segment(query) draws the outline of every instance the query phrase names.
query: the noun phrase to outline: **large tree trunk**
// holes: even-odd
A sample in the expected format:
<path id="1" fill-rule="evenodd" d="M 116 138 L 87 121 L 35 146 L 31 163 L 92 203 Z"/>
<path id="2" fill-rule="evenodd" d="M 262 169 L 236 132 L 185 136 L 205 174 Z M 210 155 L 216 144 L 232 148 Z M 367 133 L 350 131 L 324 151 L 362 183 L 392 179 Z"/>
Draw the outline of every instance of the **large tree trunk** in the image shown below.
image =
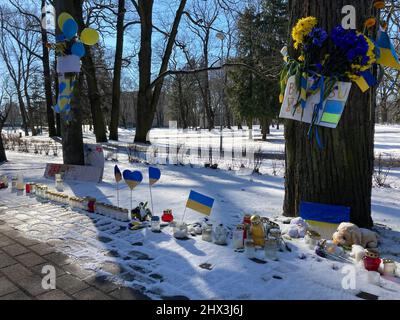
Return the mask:
<path id="1" fill-rule="evenodd" d="M 44 82 L 46 101 L 46 111 L 49 134 L 49 137 L 57 136 L 54 113 L 52 108 L 53 106 L 52 85 L 50 68 L 50 64 L 49 51 L 46 45 L 48 41 L 47 35 L 47 31 L 41 27 L 43 59 L 42 60 L 43 66 Z M 42 0 L 42 9 L 45 5 L 47 0 Z"/>
<path id="2" fill-rule="evenodd" d="M 120 108 L 121 86 L 120 84 L 121 80 L 121 74 L 123 53 L 124 35 L 124 31 L 125 5 L 125 0 L 119 0 L 118 8 L 117 31 L 116 50 L 115 54 L 114 71 L 113 86 L 112 101 L 112 105 L 110 127 L 110 139 L 113 140 L 118 141 L 118 131 L 120 116 Z"/>
<path id="3" fill-rule="evenodd" d="M 141 19 L 141 42 L 139 56 L 139 86 L 137 112 L 137 125 L 136 129 L 135 142 L 142 143 L 150 143 L 148 134 L 151 129 L 163 86 L 164 79 L 159 80 L 153 90 L 151 85 L 152 43 L 152 28 L 153 30 L 152 17 L 154 0 L 139 0 L 138 3 L 140 19 Z M 162 60 L 159 75 L 164 74 L 167 70 L 177 34 L 178 29 L 187 0 L 181 0 L 173 24 Z"/>
<path id="4" fill-rule="evenodd" d="M 18 89 L 17 91 L 18 101 L 20 111 L 22 122 L 22 126 L 24 130 L 25 134 L 25 136 L 29 136 L 28 124 L 27 113 L 26 115 L 25 104 L 23 98 L 22 92 Z"/>
<path id="5" fill-rule="evenodd" d="M 152 21 L 153 0 L 138 0 L 140 19 L 141 17 L 141 36 L 139 58 L 139 88 L 138 95 L 137 118 L 137 125 L 135 138 L 135 142 L 145 143 L 149 143 L 147 135 L 152 125 L 154 114 L 152 115 L 151 105 L 152 97 L 151 79 L 152 33 L 153 28 Z"/>
<path id="6" fill-rule="evenodd" d="M 82 58 L 83 62 L 83 70 L 85 73 L 85 77 L 88 87 L 88 92 L 89 100 L 91 108 L 91 113 L 94 127 L 94 131 L 96 138 L 96 142 L 107 142 L 106 126 L 102 109 L 101 108 L 101 97 L 98 89 L 98 85 L 96 72 L 96 68 L 94 62 L 93 57 L 90 46 L 85 45 L 86 53 L 84 57 Z M 76 20 L 79 26 L 79 33 L 86 27 L 83 19 L 82 4 L 80 1 L 74 1 L 75 5 L 76 15 L 77 13 Z"/>
<path id="7" fill-rule="evenodd" d="M 299 205 L 301 201 L 306 201 L 351 207 L 351 221 L 362 227 L 372 227 L 371 208 L 371 196 L 373 165 L 373 153 L 375 96 L 374 89 L 364 94 L 359 90 L 357 86 L 353 86 L 344 113 L 337 129 L 319 128 L 321 138 L 324 144 L 324 149 L 320 151 L 315 142 L 308 141 L 307 133 L 309 125 L 294 121 L 286 121 L 285 127 L 286 149 L 286 164 L 284 214 L 288 216 L 297 216 L 299 212 Z M 357 28 L 362 31 L 365 17 L 369 16 L 371 3 L 363 0 L 291 0 L 289 2 L 291 17 L 291 26 L 293 26 L 299 18 L 311 15 L 317 17 L 321 26 L 329 30 L 340 24 L 342 19 L 341 10 L 344 5 L 355 5 L 357 12 Z"/>
<path id="8" fill-rule="evenodd" d="M 7 159 L 3 143 L 2 137 L 1 135 L 2 127 L 0 127 L 0 163 L 8 161 L 7 160 Z"/>
<path id="9" fill-rule="evenodd" d="M 73 96 L 71 103 L 71 110 L 70 112 L 71 120 L 68 122 L 61 120 L 62 124 L 62 140 L 63 158 L 64 164 L 77 165 L 84 165 L 84 150 L 82 130 L 82 124 L 80 106 L 80 95 L 82 84 L 82 75 L 79 75 L 78 82 L 74 89 Z M 77 16 L 76 8 L 82 5 L 82 0 L 74 0 L 70 1 L 56 0 L 56 6 L 57 16 L 64 11 L 70 13 L 76 20 Z M 61 32 L 57 27 L 57 33 Z M 66 74 L 67 77 L 72 75 Z"/>

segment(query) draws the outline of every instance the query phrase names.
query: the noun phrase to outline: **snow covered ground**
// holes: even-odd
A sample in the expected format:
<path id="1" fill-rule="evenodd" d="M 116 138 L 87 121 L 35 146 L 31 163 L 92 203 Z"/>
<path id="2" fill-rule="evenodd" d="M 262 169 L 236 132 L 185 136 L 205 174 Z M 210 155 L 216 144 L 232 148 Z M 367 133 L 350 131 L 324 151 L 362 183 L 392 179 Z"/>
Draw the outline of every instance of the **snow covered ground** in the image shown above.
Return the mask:
<path id="1" fill-rule="evenodd" d="M 0 190 L 0 218 L 32 238 L 53 243 L 57 249 L 77 259 L 85 267 L 110 276 L 113 280 L 143 289 L 145 293 L 156 299 L 167 296 L 183 296 L 193 299 L 357 299 L 356 294 L 361 291 L 378 295 L 380 299 L 400 299 L 400 278 L 382 278 L 381 287 L 367 283 L 367 274 L 358 268 L 356 289 L 346 290 L 342 288 L 342 267 L 348 264 L 319 258 L 306 245 L 303 240 L 287 241 L 293 252 L 279 252 L 279 261 L 267 260 L 267 264 L 259 264 L 247 259 L 244 254 L 235 252 L 231 244 L 224 247 L 202 241 L 200 236 L 181 241 L 175 239 L 169 227 L 164 228 L 159 235 L 148 230 L 132 231 L 126 229 L 126 224 L 98 215 L 62 207 L 54 203 L 40 203 L 36 199 L 13 193 L 9 190 Z M 153 188 L 154 212 L 160 215 L 164 209 L 172 208 L 176 219 L 181 218 L 187 198 L 191 189 L 210 196 L 216 199 L 211 218 L 214 223 L 222 223 L 231 228 L 241 222 L 245 213 L 277 218 L 281 214 L 284 193 L 283 166 L 277 176 L 272 175 L 273 163 L 265 162 L 264 175 L 249 175 L 247 170 L 231 171 L 185 166 L 161 166 L 162 178 Z M 373 188 L 373 217 L 382 241 L 381 250 L 382 256 L 400 261 L 400 168 L 392 168 L 387 181 L 392 188 Z M 54 186 L 54 182 L 43 178 L 44 169 L 47 162 L 61 162 L 61 157 L 27 154 L 7 151 L 9 162 L 0 167 L 0 174 L 15 175 L 22 172 L 27 180 Z M 104 181 L 96 185 L 80 182 L 66 182 L 66 193 L 71 195 L 96 197 L 99 201 L 113 204 L 117 203 L 113 171 L 114 162 L 106 162 Z M 400 126 L 377 126 L 376 151 L 400 155 Z M 146 179 L 133 193 L 135 203 L 149 200 L 147 168 L 144 164 L 129 164 L 126 155 L 120 155 L 118 164 L 121 169 L 140 170 Z M 273 136 L 268 143 L 258 142 L 265 151 L 282 152 L 284 148 L 282 131 L 273 130 Z M 129 189 L 124 185 L 121 189 L 121 206 L 130 208 Z M 202 216 L 188 209 L 185 222 L 192 223 L 202 220 Z M 152 139 L 164 140 L 163 129 L 152 131 Z M 131 132 L 123 130 L 121 134 L 123 142 L 132 142 Z M 211 264 L 213 270 L 206 270 L 199 267 L 203 263 Z M 219 136 L 215 135 L 212 143 L 219 146 Z M 93 137 L 87 133 L 86 140 L 92 143 Z M 263 251 L 258 251 L 258 258 L 263 259 Z M 243 134 L 237 133 L 235 139 Z"/>

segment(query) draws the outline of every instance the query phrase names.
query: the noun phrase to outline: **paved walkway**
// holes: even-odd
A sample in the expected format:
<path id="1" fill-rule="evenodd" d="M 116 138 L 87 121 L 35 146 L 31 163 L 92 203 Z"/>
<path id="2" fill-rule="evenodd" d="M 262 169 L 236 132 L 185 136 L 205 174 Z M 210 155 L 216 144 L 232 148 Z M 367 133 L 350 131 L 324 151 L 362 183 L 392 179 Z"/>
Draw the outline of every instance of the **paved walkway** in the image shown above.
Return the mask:
<path id="1" fill-rule="evenodd" d="M 23 234 L 11 227 L 4 215 L 0 215 L 0 300 L 110 300 L 114 299 L 123 300 L 141 300 L 149 298 L 138 291 L 131 288 L 124 287 L 110 281 L 105 277 L 91 270 L 84 269 L 66 255 L 57 251 L 51 243 L 46 243 L 27 238 Z M 42 274 L 42 268 L 49 265 L 56 269 L 56 290 L 43 290 L 42 279 L 47 274 Z M 2 198 L 0 204 L 4 202 Z"/>
<path id="2" fill-rule="evenodd" d="M 17 231 L 8 226 L 6 222 L 0 220 L 0 300 L 29 300 L 33 299 L 44 300 L 68 300 L 72 299 L 81 300 L 105 300 L 116 299 L 131 300 L 146 299 L 147 297 L 140 293 L 132 289 L 124 287 L 120 287 L 116 284 L 106 280 L 102 276 L 98 276 L 93 272 L 82 269 L 64 254 L 55 251 L 53 247 L 48 244 L 25 238 Z M 46 290 L 42 288 L 42 280 L 44 276 L 42 273 L 42 268 L 47 265 L 55 266 L 56 272 L 56 290 Z"/>

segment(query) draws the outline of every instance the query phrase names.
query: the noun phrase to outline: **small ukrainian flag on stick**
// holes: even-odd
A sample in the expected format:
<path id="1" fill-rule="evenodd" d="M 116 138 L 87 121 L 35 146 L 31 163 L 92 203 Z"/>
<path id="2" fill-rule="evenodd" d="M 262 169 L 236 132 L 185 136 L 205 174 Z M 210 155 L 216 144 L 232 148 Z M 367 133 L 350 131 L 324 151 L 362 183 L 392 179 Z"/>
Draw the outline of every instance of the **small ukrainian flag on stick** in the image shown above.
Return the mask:
<path id="1" fill-rule="evenodd" d="M 381 28 L 380 29 L 378 35 L 377 43 L 377 47 L 379 47 L 380 51 L 380 57 L 379 57 L 377 62 L 383 66 L 390 67 L 395 69 L 400 70 L 400 63 L 399 59 L 392 42 L 387 32 Z"/>
<path id="2" fill-rule="evenodd" d="M 207 196 L 201 194 L 192 190 L 190 193 L 188 201 L 187 200 L 185 211 L 182 220 L 183 223 L 185 217 L 186 211 L 187 208 L 191 209 L 205 215 L 210 216 L 211 214 L 212 208 L 215 200 L 214 199 Z"/>

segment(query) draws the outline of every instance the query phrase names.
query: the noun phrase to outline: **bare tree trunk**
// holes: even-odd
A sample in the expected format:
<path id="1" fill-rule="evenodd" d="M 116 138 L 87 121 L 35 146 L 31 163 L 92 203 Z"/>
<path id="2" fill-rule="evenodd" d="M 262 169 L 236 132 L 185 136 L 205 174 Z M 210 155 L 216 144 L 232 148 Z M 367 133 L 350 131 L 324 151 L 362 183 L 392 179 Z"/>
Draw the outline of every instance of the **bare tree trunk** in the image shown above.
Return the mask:
<path id="1" fill-rule="evenodd" d="M 46 110 L 47 120 L 49 131 L 49 136 L 51 137 L 58 136 L 56 131 L 54 113 L 52 108 L 53 106 L 53 100 L 51 79 L 50 64 L 49 51 L 46 45 L 48 41 L 46 29 L 41 28 L 42 42 L 42 48 L 43 56 L 42 60 L 43 66 L 44 82 L 46 101 Z M 42 9 L 45 5 L 47 0 L 42 0 Z"/>
<path id="2" fill-rule="evenodd" d="M 270 120 L 266 117 L 262 119 L 261 123 L 262 139 L 263 141 L 267 141 L 267 135 L 270 134 L 270 124 L 271 124 Z"/>
<path id="3" fill-rule="evenodd" d="M 371 208 L 371 196 L 373 165 L 373 148 L 375 112 L 375 95 L 374 90 L 364 94 L 354 85 L 341 120 L 337 129 L 319 128 L 321 137 L 325 147 L 320 151 L 314 142 L 310 142 L 307 136 L 309 125 L 294 121 L 287 121 L 285 125 L 286 151 L 286 162 L 284 216 L 297 216 L 299 212 L 299 205 L 301 201 L 306 201 L 346 206 L 351 207 L 351 221 L 362 227 L 372 227 Z M 360 0 L 292 0 L 289 1 L 291 16 L 291 26 L 293 26 L 299 18 L 311 15 L 317 17 L 321 26 L 329 30 L 333 29 L 342 19 L 341 10 L 344 5 L 355 5 L 357 12 L 358 29 L 362 30 L 365 17 L 369 16 L 370 3 Z"/>
<path id="4" fill-rule="evenodd" d="M 101 97 L 98 88 L 98 84 L 97 80 L 96 69 L 90 47 L 85 45 L 86 53 L 84 57 L 82 58 L 83 62 L 83 70 L 85 74 L 85 78 L 88 86 L 88 93 L 94 127 L 94 131 L 96 138 L 96 142 L 107 142 L 106 127 L 103 112 L 101 108 Z M 82 1 L 74 1 L 76 14 L 76 20 L 79 26 L 79 33 L 85 28 L 85 24 L 83 18 L 82 5 Z"/>
<path id="5" fill-rule="evenodd" d="M 118 141 L 118 131 L 120 116 L 120 108 L 121 86 L 120 84 L 121 80 L 121 74 L 123 53 L 124 37 L 124 31 L 125 5 L 125 0 L 119 0 L 118 7 L 117 29 L 116 50 L 115 54 L 114 71 L 113 87 L 112 100 L 111 119 L 110 124 L 110 139 L 113 140 Z"/>
<path id="6" fill-rule="evenodd" d="M 7 159 L 4 147 L 1 133 L 3 128 L 3 125 L 6 120 L 5 118 L 3 123 L 2 119 L 3 120 L 2 118 L 0 125 L 0 163 L 5 162 L 7 162 Z"/>
<path id="7" fill-rule="evenodd" d="M 148 134 L 151 129 L 163 86 L 164 80 L 158 81 L 153 90 L 151 85 L 152 45 L 152 31 L 153 27 L 152 18 L 154 0 L 138 0 L 138 5 L 141 22 L 141 43 L 139 55 L 139 86 L 137 112 L 137 125 L 135 138 L 135 142 L 144 143 L 149 143 Z M 162 61 L 159 73 L 161 75 L 167 71 L 168 66 L 178 31 L 178 29 L 187 0 L 181 0 L 172 27 Z"/>
<path id="8" fill-rule="evenodd" d="M 17 91 L 18 101 L 21 117 L 22 121 L 22 125 L 25 133 L 25 136 L 29 136 L 28 123 L 25 107 L 25 105 L 22 94 L 18 88 Z"/>
<path id="9" fill-rule="evenodd" d="M 82 84 L 82 74 L 80 74 L 77 85 L 75 86 L 71 103 L 71 110 L 70 112 L 71 118 L 70 122 L 62 121 L 62 138 L 63 156 L 64 164 L 77 165 L 84 165 L 84 150 L 82 130 L 82 124 L 80 108 L 80 95 Z M 76 8 L 82 5 L 82 0 L 75 0 L 69 1 L 57 0 L 56 3 L 57 16 L 64 11 L 70 13 L 76 20 L 77 16 Z M 57 33 L 61 32 L 57 27 Z"/>

